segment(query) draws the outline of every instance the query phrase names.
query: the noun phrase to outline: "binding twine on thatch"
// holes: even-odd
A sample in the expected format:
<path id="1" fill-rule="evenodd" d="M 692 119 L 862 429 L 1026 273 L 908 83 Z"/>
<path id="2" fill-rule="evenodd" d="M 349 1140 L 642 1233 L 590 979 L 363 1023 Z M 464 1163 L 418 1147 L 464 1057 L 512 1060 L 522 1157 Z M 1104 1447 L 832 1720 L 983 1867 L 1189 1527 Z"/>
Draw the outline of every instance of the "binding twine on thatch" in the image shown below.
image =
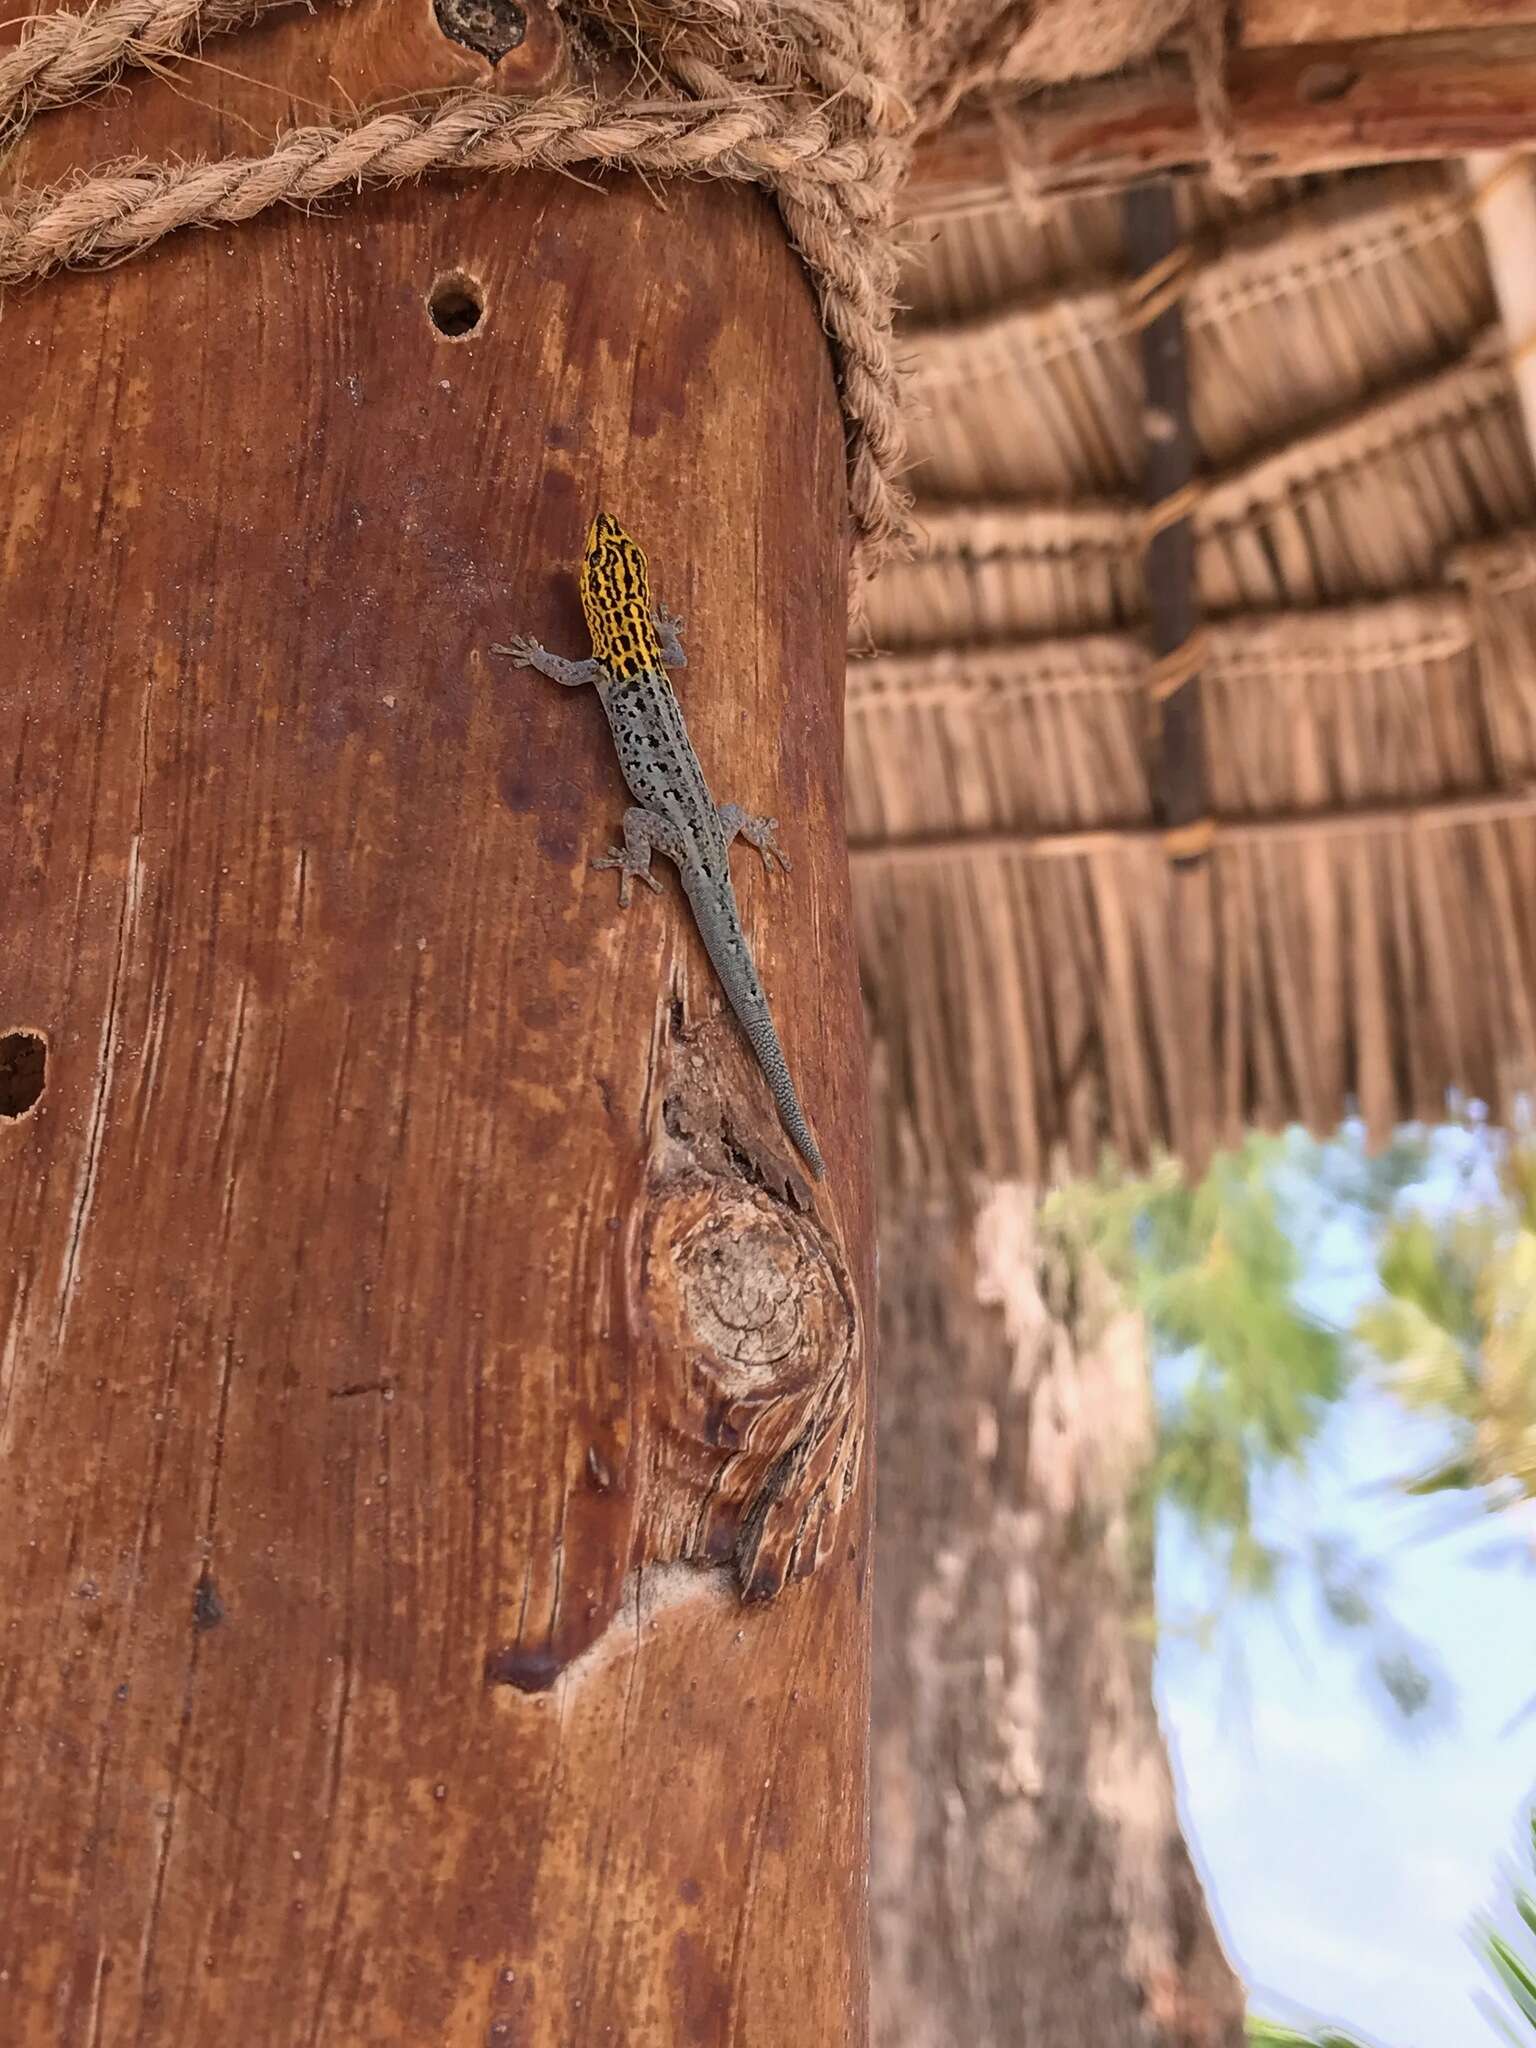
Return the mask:
<path id="1" fill-rule="evenodd" d="M 1187 9 L 1183 0 L 922 0 L 853 0 L 585 0 L 564 10 L 573 43 L 593 53 L 623 49 L 648 87 L 608 100 L 589 90 L 561 90 L 527 102 L 466 94 L 421 111 L 367 115 L 355 125 L 291 129 L 263 155 L 193 163 L 132 161 L 85 171 L 59 187 L 20 191 L 0 213 L 0 290 L 68 268 L 125 261 L 182 227 L 234 226 L 281 204 L 308 204 L 436 172 L 603 169 L 734 178 L 767 187 L 812 278 L 835 354 L 847 433 L 850 499 L 861 569 L 867 576 L 909 532 L 900 399 L 892 339 L 896 198 L 915 137 L 975 89 L 1028 76 L 1033 53 L 1049 52 L 1051 76 L 1064 77 L 1145 53 Z M 119 0 L 85 15 L 40 15 L 25 22 L 21 44 L 0 59 L 0 145 L 13 141 L 36 115 L 103 90 L 130 68 L 161 67 L 211 33 L 234 28 L 293 0 Z M 1220 47 L 1221 0 L 1193 0 L 1206 61 L 1205 104 L 1221 101 L 1219 60 L 1212 84 L 1209 50 Z"/>

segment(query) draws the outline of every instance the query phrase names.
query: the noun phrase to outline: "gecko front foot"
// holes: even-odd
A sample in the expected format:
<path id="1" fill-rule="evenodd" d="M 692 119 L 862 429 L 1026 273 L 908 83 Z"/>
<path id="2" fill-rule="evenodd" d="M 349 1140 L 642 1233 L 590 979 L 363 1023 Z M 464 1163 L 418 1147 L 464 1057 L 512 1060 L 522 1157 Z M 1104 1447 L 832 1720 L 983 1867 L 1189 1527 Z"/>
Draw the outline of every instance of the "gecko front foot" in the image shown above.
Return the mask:
<path id="1" fill-rule="evenodd" d="M 682 618 L 674 614 L 664 605 L 659 605 L 654 609 L 653 620 L 663 663 L 669 667 L 683 668 L 687 666 L 687 659 L 682 640 L 685 624 Z"/>
<path id="2" fill-rule="evenodd" d="M 623 848 L 611 848 L 609 855 L 592 861 L 593 869 L 617 869 L 620 873 L 619 904 L 626 908 L 631 900 L 631 879 L 638 878 L 656 893 L 662 893 L 661 884 L 649 871 L 653 850 L 658 844 L 676 860 L 678 856 L 676 836 L 666 821 L 635 805 L 626 812 L 623 823 Z"/>
<path id="3" fill-rule="evenodd" d="M 536 667 L 540 657 L 546 653 L 539 642 L 523 636 L 514 636 L 508 644 L 492 643 L 489 652 L 511 658 L 518 667 Z"/>
<path id="4" fill-rule="evenodd" d="M 730 804 L 718 807 L 718 817 L 728 845 L 739 835 L 744 838 L 760 852 L 766 867 L 771 874 L 776 859 L 788 875 L 792 864 L 776 843 L 778 820 L 772 817 L 758 817 L 747 813 L 738 805 Z"/>
<path id="5" fill-rule="evenodd" d="M 531 668 L 565 687 L 572 688 L 598 684 L 606 679 L 606 669 L 595 659 L 575 661 L 552 654 L 537 641 L 525 636 L 514 636 L 509 643 L 491 643 L 490 651 L 510 658 L 520 667 Z"/>

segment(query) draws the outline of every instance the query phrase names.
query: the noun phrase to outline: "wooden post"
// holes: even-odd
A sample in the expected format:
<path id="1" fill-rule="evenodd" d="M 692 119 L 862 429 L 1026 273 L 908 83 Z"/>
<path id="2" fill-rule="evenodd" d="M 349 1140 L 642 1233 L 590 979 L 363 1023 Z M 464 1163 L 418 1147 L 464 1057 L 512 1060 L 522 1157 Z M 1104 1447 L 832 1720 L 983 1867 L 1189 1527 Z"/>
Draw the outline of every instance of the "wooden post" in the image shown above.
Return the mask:
<path id="1" fill-rule="evenodd" d="M 0 1841 L 0 2035 L 11 2048 L 324 2044 L 861 2043 L 865 2008 L 866 1533 L 861 1443 L 872 1267 L 863 1058 L 840 795 L 846 513 L 841 420 L 818 313 L 771 204 L 743 187 L 527 176 L 414 184 L 306 216 L 291 210 L 16 296 L 4 309 L 4 945 L 0 962 Z M 572 570 L 599 503 L 647 544 L 659 595 L 687 618 L 686 713 L 717 795 L 779 816 L 789 880 L 740 864 L 742 908 L 830 1178 L 810 1191 L 667 875 L 621 916 L 612 874 L 593 875 L 626 803 L 598 702 L 486 656 L 511 631 L 584 652 Z M 40 121 L 6 168 L 31 185 L 116 154 L 250 150 L 253 131 L 464 79 L 485 61 L 415 26 L 395 36 L 376 0 L 312 21 L 296 9 L 217 47 L 218 64 Z"/>

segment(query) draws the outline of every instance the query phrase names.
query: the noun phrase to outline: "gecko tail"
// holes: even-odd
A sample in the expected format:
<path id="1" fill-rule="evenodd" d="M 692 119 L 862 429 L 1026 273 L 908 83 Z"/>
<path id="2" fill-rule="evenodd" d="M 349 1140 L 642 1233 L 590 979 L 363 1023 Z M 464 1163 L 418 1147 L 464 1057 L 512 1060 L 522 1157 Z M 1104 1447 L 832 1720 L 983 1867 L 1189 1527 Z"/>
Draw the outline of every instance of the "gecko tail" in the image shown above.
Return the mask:
<path id="1" fill-rule="evenodd" d="M 821 1179 L 825 1174 L 825 1166 L 798 1099 L 773 1023 L 764 1004 L 756 1015 L 747 1016 L 737 1013 L 768 1083 L 785 1130 L 804 1158 L 814 1178 Z"/>
<path id="2" fill-rule="evenodd" d="M 725 907 L 693 899 L 700 933 L 722 986 L 767 1081 L 784 1128 L 817 1180 L 825 1177 L 825 1165 L 800 1104 L 756 971 L 736 917 L 721 914 Z"/>

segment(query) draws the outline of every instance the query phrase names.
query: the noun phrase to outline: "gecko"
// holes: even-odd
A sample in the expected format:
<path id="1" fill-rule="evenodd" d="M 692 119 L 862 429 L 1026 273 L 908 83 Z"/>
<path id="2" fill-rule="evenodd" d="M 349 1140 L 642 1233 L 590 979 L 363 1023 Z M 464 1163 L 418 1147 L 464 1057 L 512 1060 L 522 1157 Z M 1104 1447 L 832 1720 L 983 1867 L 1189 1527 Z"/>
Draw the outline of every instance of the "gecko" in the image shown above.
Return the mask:
<path id="1" fill-rule="evenodd" d="M 776 859 L 787 875 L 791 863 L 776 844 L 778 821 L 713 801 L 666 670 L 686 667 L 682 620 L 652 604 L 647 557 L 615 517 L 599 511 L 589 528 L 580 570 L 579 593 L 594 652 L 586 661 L 562 658 L 522 635 L 490 649 L 566 687 L 595 686 L 608 721 L 624 780 L 636 802 L 624 813 L 623 846 L 590 863 L 595 869 L 618 869 L 620 908 L 630 903 L 632 877 L 661 894 L 650 860 L 658 848 L 674 862 L 708 956 L 768 1083 L 785 1129 L 819 1180 L 826 1170 L 793 1085 L 743 927 L 730 875 L 729 846 L 740 835 L 759 851 L 770 876 Z"/>

